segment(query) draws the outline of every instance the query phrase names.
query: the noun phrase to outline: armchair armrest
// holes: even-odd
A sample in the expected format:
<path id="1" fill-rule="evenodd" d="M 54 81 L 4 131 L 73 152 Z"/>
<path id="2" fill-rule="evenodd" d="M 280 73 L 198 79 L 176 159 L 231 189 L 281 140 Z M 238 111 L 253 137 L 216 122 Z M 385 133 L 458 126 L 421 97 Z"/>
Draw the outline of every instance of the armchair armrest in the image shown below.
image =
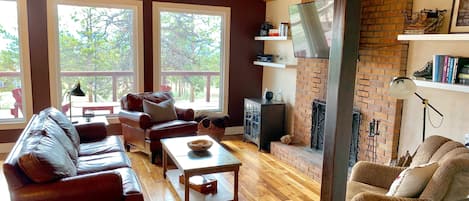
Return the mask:
<path id="1" fill-rule="evenodd" d="M 351 201 L 431 201 L 427 199 L 413 198 L 395 197 L 394 197 L 367 192 L 362 192 L 353 197 Z"/>
<path id="2" fill-rule="evenodd" d="M 97 141 L 103 139 L 107 136 L 107 132 L 105 124 L 101 122 L 93 122 L 91 123 L 75 125 L 80 137 L 80 142 L 88 142 Z"/>
<path id="3" fill-rule="evenodd" d="M 17 189 L 12 195 L 14 200 L 30 201 L 35 200 L 62 201 L 62 200 L 75 201 L 75 200 L 104 201 L 122 200 L 123 193 L 122 178 L 118 172 L 111 171 L 105 172 L 89 174 L 65 178 L 61 180 L 51 183 L 37 184 L 33 184 Z"/>
<path id="4" fill-rule="evenodd" d="M 422 193 L 420 197 L 435 200 L 466 200 L 469 191 L 467 187 L 469 182 L 467 179 L 469 176 L 469 158 L 466 152 L 465 154 L 459 154 L 463 157 L 456 157 L 441 161 L 440 166 L 435 172 L 427 185 Z M 453 199 L 448 199 L 449 196 Z"/>
<path id="5" fill-rule="evenodd" d="M 121 123 L 126 124 L 130 126 L 139 128 L 144 129 L 151 127 L 153 124 L 151 116 L 149 114 L 142 112 L 135 111 L 121 110 L 119 113 L 119 119 Z"/>
<path id="6" fill-rule="evenodd" d="M 177 108 L 176 106 L 175 110 L 176 109 L 177 116 L 179 120 L 192 121 L 194 121 L 194 110 L 192 109 L 187 109 Z"/>
<path id="7" fill-rule="evenodd" d="M 359 182 L 383 188 L 389 189 L 392 183 L 397 177 L 405 168 L 403 167 L 395 167 L 378 164 L 364 161 L 359 161 L 361 162 L 356 163 L 352 170 L 350 180 Z"/>

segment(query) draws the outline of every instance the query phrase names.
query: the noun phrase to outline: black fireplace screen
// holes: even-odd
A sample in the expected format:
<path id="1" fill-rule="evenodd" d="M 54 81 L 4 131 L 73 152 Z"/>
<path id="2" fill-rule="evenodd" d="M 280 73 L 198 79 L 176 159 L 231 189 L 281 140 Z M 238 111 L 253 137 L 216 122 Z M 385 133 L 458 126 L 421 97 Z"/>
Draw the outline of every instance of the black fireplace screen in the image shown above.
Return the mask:
<path id="1" fill-rule="evenodd" d="M 312 116 L 311 139 L 311 143 L 310 145 L 311 149 L 316 150 L 323 151 L 324 147 L 324 136 L 325 122 L 326 102 L 319 100 L 314 100 L 312 104 Z M 356 109 L 353 110 L 352 135 L 350 150 L 349 165 L 351 167 L 357 162 L 358 158 L 358 153 L 359 131 L 359 127 L 361 119 L 361 113 Z"/>

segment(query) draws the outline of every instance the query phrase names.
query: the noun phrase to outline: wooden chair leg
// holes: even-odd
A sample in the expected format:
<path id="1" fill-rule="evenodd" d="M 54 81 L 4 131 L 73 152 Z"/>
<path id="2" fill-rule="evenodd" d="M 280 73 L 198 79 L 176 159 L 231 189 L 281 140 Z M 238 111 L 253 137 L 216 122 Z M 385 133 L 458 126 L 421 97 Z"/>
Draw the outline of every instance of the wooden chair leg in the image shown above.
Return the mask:
<path id="1" fill-rule="evenodd" d="M 150 155 L 150 160 L 152 164 L 156 164 L 156 162 L 157 154 L 154 152 L 153 151 Z"/>
<path id="2" fill-rule="evenodd" d="M 131 145 L 126 143 L 125 144 L 125 148 L 127 152 L 130 152 Z"/>

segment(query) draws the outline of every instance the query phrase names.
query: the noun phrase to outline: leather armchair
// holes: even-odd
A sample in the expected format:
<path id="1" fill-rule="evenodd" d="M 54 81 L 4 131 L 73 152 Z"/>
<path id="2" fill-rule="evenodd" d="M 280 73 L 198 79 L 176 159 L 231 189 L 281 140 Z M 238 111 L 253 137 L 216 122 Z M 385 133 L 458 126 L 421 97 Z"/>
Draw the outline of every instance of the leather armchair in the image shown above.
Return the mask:
<path id="1" fill-rule="evenodd" d="M 124 143 L 128 152 L 131 147 L 136 148 L 150 155 L 150 159 L 153 164 L 158 156 L 161 156 L 162 146 L 159 139 L 174 137 L 192 136 L 197 134 L 197 122 L 194 121 L 194 111 L 191 109 L 182 109 L 176 107 L 177 119 L 165 122 L 154 122 L 149 114 L 143 112 L 143 100 L 148 100 L 157 103 L 173 98 L 172 97 L 169 92 L 156 92 L 155 93 L 147 92 L 142 93 L 131 93 L 121 98 L 121 105 L 122 109 L 118 116 L 122 126 L 122 132 L 124 136 Z"/>

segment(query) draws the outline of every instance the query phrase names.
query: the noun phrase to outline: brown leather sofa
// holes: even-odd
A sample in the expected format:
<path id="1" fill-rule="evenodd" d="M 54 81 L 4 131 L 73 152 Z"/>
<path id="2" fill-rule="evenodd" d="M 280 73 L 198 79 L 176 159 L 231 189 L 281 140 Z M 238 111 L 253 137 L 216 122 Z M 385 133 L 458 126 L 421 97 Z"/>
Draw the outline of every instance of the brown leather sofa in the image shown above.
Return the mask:
<path id="1" fill-rule="evenodd" d="M 119 119 L 122 126 L 122 132 L 124 136 L 124 143 L 128 152 L 132 146 L 150 155 L 150 159 L 153 164 L 158 156 L 161 156 L 162 146 L 159 139 L 174 137 L 192 136 L 197 134 L 197 122 L 194 121 L 194 111 L 191 109 L 182 109 L 176 107 L 177 118 L 178 119 L 164 122 L 154 122 L 149 114 L 143 112 L 143 99 L 158 103 L 172 98 L 169 92 L 146 92 L 142 93 L 130 93 L 121 98 L 121 105 L 122 109 L 119 114 Z"/>
<path id="2" fill-rule="evenodd" d="M 135 173 L 131 168 L 131 164 L 125 152 L 119 137 L 115 136 L 107 136 L 106 129 L 103 123 L 93 123 L 74 126 L 63 113 L 53 108 L 48 108 L 33 116 L 17 141 L 13 149 L 9 154 L 3 165 L 4 174 L 7 181 L 12 201 L 30 201 L 34 200 L 65 201 L 85 200 L 94 201 L 144 201 L 139 181 Z"/>

